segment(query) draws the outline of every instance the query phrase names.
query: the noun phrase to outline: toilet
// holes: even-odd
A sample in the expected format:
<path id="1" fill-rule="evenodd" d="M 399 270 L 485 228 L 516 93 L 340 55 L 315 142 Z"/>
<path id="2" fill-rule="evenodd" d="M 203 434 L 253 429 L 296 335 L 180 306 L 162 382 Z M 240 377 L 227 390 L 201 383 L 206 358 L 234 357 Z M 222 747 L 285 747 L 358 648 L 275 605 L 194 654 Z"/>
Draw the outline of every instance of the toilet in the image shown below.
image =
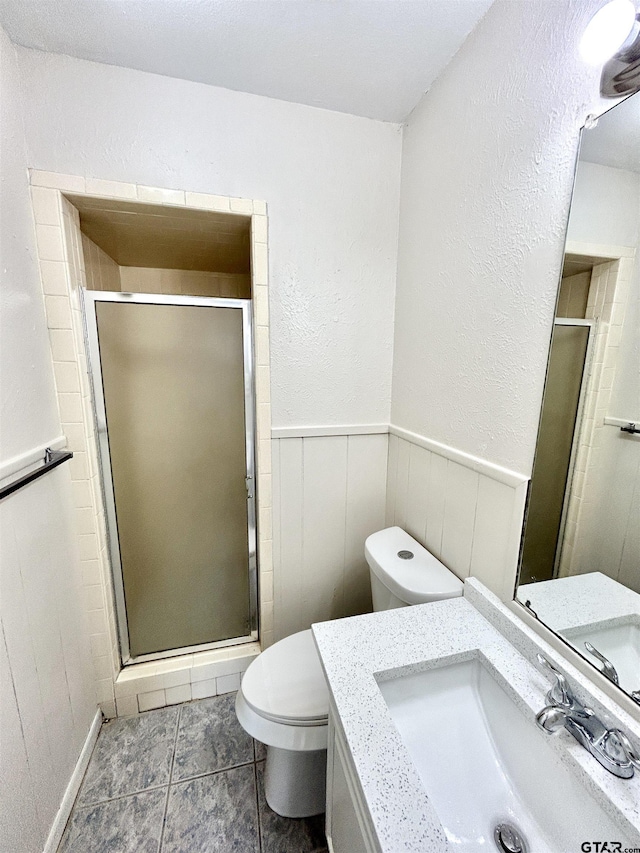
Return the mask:
<path id="1" fill-rule="evenodd" d="M 257 657 L 247 669 L 236 697 L 236 711 L 239 722 L 250 735 L 267 746 L 264 781 L 266 801 L 274 812 L 289 818 L 308 817 L 325 811 L 325 789 L 329 695 L 319 658 L 310 629 L 280 640 Z M 370 535 L 365 542 L 365 556 L 370 569 L 373 612 L 462 596 L 463 583 L 435 557 L 401 528 L 391 527 Z"/>

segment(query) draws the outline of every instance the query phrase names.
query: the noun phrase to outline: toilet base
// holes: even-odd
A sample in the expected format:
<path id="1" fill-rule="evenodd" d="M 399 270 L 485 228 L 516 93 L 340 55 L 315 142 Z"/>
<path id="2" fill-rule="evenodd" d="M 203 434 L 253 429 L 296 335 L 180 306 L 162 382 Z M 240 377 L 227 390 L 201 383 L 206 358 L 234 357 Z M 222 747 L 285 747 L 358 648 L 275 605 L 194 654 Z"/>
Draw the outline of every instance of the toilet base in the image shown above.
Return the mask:
<path id="1" fill-rule="evenodd" d="M 267 755 L 264 774 L 265 796 L 268 804 L 273 811 L 286 818 L 298 818 L 309 817 L 326 812 L 326 771 L 327 753 L 326 749 L 314 751 L 294 751 L 275 747 L 267 746 Z"/>

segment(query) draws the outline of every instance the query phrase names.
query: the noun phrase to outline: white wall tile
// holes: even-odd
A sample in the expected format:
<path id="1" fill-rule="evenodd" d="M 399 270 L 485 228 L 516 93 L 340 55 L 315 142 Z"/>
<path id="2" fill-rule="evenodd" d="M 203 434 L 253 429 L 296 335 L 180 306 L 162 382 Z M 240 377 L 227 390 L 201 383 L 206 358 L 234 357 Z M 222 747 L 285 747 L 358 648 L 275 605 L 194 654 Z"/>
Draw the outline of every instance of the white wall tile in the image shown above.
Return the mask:
<path id="1" fill-rule="evenodd" d="M 75 347 L 73 333 L 71 329 L 49 329 L 49 335 L 52 357 L 54 361 L 60 362 L 64 361 L 75 362 Z"/>
<path id="2" fill-rule="evenodd" d="M 191 685 L 191 683 L 168 688 L 165 691 L 166 701 L 167 705 L 178 704 L 185 702 L 191 701 L 192 698 Z"/>
<path id="3" fill-rule="evenodd" d="M 157 690 L 138 695 L 138 703 L 139 711 L 142 712 L 166 706 L 166 695 L 164 690 Z"/>
<path id="4" fill-rule="evenodd" d="M 48 325 L 49 329 L 72 329 L 71 307 L 68 296 L 51 296 L 47 295 L 45 298 L 45 305 Z"/>
<path id="5" fill-rule="evenodd" d="M 256 286 L 262 286 L 268 284 L 268 252 L 266 244 L 260 243 L 254 243 L 252 257 L 252 275 L 253 281 Z"/>
<path id="6" fill-rule="evenodd" d="M 230 201 L 228 197 L 194 192 L 186 192 L 186 205 L 193 208 L 204 209 L 220 212 L 230 212 Z"/>
<path id="7" fill-rule="evenodd" d="M 253 201 L 248 199 L 238 198 L 230 198 L 230 210 L 236 213 L 249 214 L 253 214 Z"/>
<path id="8" fill-rule="evenodd" d="M 68 192 L 79 192 L 81 193 L 85 191 L 85 179 L 80 176 L 30 169 L 30 179 L 33 186 L 49 187 Z"/>
<path id="9" fill-rule="evenodd" d="M 158 204 L 177 205 L 185 205 L 185 191 L 137 185 L 137 196 L 139 200 Z"/>
<path id="10" fill-rule="evenodd" d="M 137 695 L 127 696 L 116 699 L 116 708 L 118 717 L 123 717 L 136 715 L 139 713 L 138 700 Z"/>
<path id="11" fill-rule="evenodd" d="M 57 190 L 40 187 L 32 187 L 31 193 L 35 222 L 39 225 L 59 225 L 59 193 Z"/>
<path id="12" fill-rule="evenodd" d="M 217 695 L 216 678 L 212 678 L 210 679 L 194 682 L 191 687 L 193 700 L 212 697 Z"/>
<path id="13" fill-rule="evenodd" d="M 86 192 L 90 195 L 113 197 L 123 199 L 137 199 L 137 188 L 135 184 L 91 178 L 86 178 Z"/>
<path id="14" fill-rule="evenodd" d="M 220 694 L 236 691 L 240 688 L 240 673 L 235 673 L 229 675 L 220 677 L 216 679 L 216 685 L 217 693 Z"/>
<path id="15" fill-rule="evenodd" d="M 36 233 L 38 249 L 38 254 L 41 261 L 52 261 L 61 262 L 65 260 L 62 228 L 54 225 L 36 225 Z"/>

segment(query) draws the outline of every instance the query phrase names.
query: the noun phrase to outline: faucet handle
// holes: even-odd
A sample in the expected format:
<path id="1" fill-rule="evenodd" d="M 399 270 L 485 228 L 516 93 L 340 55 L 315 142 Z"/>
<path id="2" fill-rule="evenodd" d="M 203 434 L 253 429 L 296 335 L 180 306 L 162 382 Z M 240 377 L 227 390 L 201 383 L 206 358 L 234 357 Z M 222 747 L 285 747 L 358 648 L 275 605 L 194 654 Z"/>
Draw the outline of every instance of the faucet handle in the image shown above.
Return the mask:
<path id="1" fill-rule="evenodd" d="M 619 685 L 619 678 L 616 670 L 612 663 L 594 646 L 589 641 L 585 641 L 584 645 L 587 651 L 595 657 L 602 665 L 601 673 L 615 684 Z"/>
<path id="2" fill-rule="evenodd" d="M 548 670 L 556 680 L 547 695 L 547 700 L 549 704 L 558 706 L 569 709 L 575 707 L 575 700 L 570 690 L 565 676 L 541 654 L 537 653 L 537 661 Z"/>
<path id="3" fill-rule="evenodd" d="M 617 728 L 610 730 L 611 734 L 615 735 L 621 746 L 626 758 L 633 767 L 640 770 L 640 758 L 624 732 Z"/>

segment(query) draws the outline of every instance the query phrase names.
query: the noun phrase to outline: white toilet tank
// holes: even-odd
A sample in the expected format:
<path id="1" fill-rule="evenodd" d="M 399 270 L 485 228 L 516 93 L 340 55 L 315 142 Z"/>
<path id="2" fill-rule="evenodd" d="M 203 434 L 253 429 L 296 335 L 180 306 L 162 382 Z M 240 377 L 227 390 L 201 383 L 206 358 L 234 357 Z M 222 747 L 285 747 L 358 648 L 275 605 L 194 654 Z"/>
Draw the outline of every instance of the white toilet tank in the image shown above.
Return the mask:
<path id="1" fill-rule="evenodd" d="M 365 556 L 370 569 L 371 585 L 374 611 L 378 611 L 462 596 L 464 584 L 441 562 L 401 528 L 395 526 L 377 532 L 369 536 L 365 543 Z"/>

